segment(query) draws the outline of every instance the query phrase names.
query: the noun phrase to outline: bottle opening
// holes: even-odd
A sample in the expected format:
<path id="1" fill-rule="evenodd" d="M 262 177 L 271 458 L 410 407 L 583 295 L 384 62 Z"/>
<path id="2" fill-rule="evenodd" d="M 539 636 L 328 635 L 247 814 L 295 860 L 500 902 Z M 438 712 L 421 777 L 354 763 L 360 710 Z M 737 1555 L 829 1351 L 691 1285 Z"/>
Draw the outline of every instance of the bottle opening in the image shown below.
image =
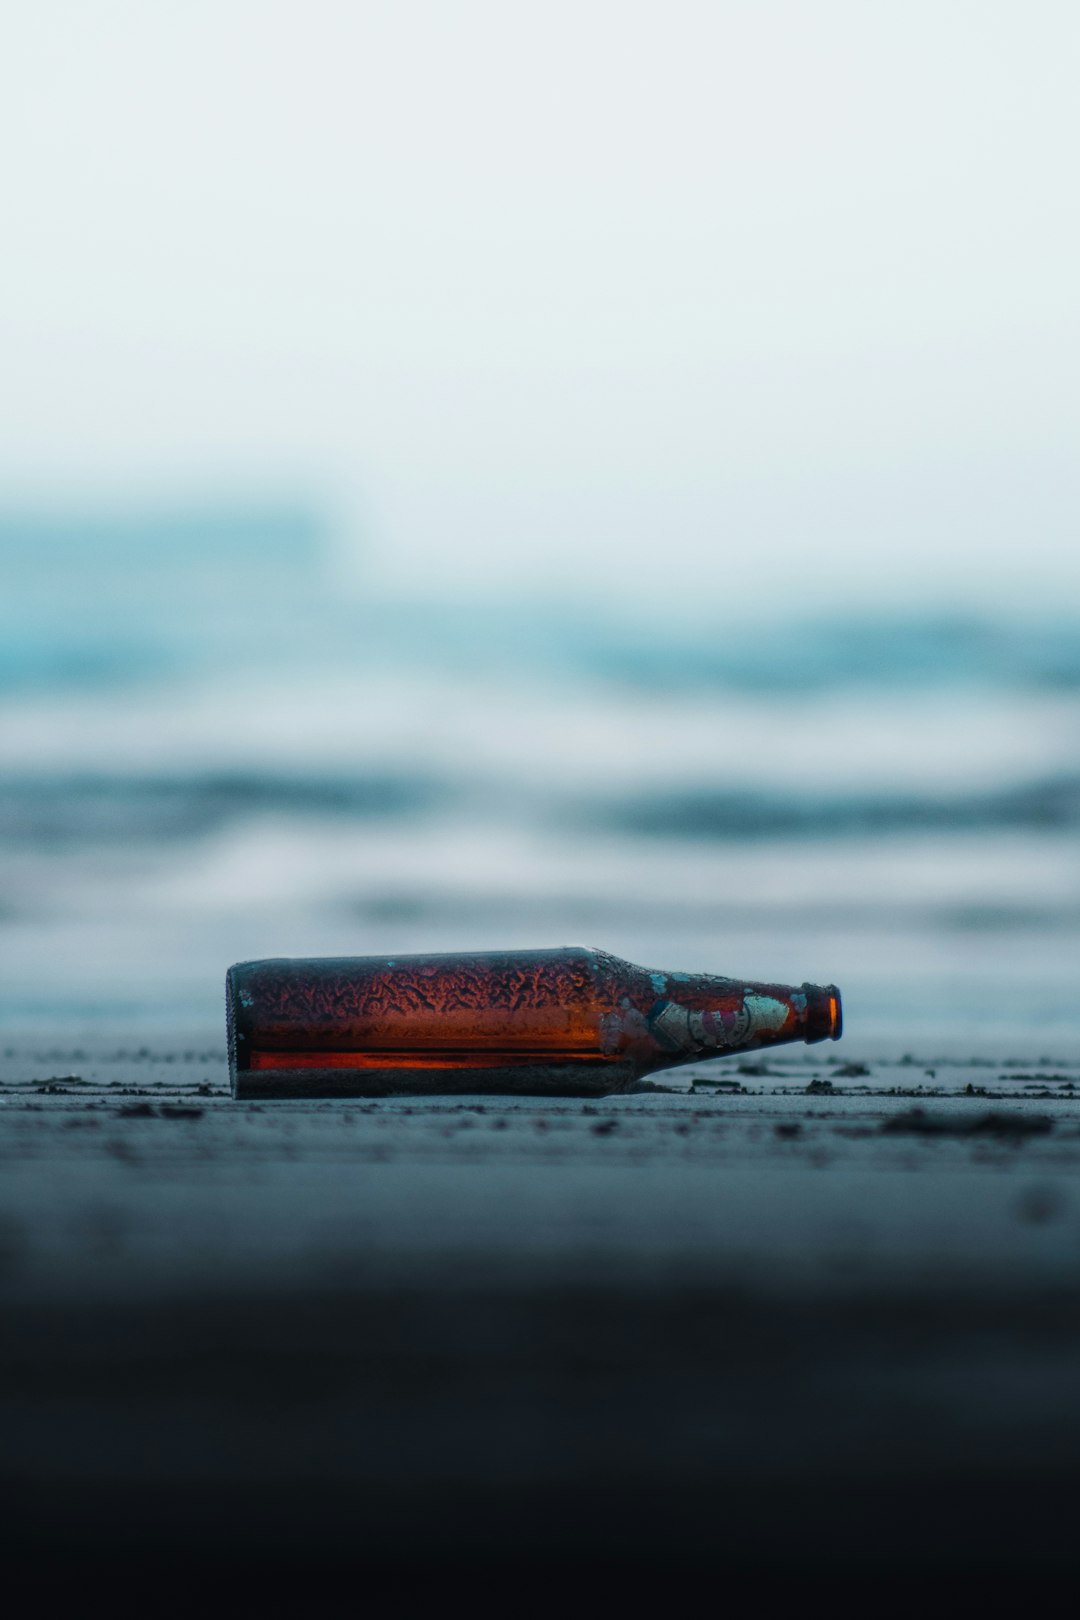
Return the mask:
<path id="1" fill-rule="evenodd" d="M 837 1040 L 841 1038 L 843 1024 L 840 992 L 835 985 L 820 986 L 804 983 L 802 989 L 807 998 L 807 1013 L 804 1039 L 809 1045 L 828 1039 Z"/>

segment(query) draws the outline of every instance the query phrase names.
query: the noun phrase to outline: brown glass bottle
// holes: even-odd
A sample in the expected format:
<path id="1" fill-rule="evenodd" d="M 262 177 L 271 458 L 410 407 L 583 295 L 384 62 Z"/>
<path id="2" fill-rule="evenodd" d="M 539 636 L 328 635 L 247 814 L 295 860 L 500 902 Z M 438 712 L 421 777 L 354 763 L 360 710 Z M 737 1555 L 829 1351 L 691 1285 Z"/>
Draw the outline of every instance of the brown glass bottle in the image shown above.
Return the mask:
<path id="1" fill-rule="evenodd" d="M 835 986 L 790 986 L 694 974 L 653 972 L 587 946 L 555 949 L 392 957 L 261 960 L 231 966 L 225 980 L 232 1093 L 238 1098 L 504 1092 L 538 1095 L 599 1095 L 623 1089 L 656 1070 L 769 1045 L 840 1038 L 841 1002 Z"/>

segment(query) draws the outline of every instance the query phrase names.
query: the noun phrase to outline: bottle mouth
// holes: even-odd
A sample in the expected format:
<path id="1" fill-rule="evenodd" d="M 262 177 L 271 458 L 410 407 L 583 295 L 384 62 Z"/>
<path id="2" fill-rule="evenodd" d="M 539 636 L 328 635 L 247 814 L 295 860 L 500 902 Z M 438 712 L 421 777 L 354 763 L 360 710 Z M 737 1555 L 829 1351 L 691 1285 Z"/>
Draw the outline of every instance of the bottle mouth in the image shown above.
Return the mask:
<path id="1" fill-rule="evenodd" d="M 808 1044 L 828 1039 L 840 1040 L 843 1029 L 842 1005 L 839 989 L 834 985 L 819 986 L 807 984 L 802 987 L 807 996 L 808 1006 L 807 1033 L 805 1038 Z"/>

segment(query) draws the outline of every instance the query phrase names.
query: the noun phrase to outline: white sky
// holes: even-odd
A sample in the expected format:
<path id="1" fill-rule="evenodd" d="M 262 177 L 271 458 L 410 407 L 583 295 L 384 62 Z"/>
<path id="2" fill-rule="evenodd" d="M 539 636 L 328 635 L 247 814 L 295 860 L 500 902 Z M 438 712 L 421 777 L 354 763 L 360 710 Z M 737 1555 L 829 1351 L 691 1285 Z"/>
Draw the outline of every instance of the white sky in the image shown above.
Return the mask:
<path id="1" fill-rule="evenodd" d="M 280 486 L 328 500 L 359 547 L 364 575 L 396 588 L 660 596 L 665 607 L 846 599 L 1080 605 L 1078 402 L 1080 11 L 1074 0 L 887 0 L 652 4 L 286 0 L 36 0 L 0 9 L 0 503 Z"/>

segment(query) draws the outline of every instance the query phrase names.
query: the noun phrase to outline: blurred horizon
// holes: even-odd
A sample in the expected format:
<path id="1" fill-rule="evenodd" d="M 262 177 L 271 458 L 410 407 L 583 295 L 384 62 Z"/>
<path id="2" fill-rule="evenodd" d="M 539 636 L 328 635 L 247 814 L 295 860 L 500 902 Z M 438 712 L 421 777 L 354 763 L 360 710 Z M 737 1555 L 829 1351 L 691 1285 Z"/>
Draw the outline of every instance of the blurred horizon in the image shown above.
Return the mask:
<path id="1" fill-rule="evenodd" d="M 0 505 L 0 562 L 8 588 L 0 604 L 0 690 L 106 681 L 181 671 L 235 656 L 238 641 L 258 660 L 260 642 L 320 662 L 342 655 L 359 658 L 358 636 L 381 657 L 423 658 L 423 641 L 439 656 L 484 665 L 499 661 L 609 679 L 674 687 L 819 688 L 861 682 L 872 686 L 967 683 L 1069 690 L 1080 684 L 1080 603 L 1061 593 L 1048 602 L 992 606 L 942 597 L 919 606 L 881 594 L 877 603 L 808 603 L 751 596 L 735 606 L 725 593 L 699 585 L 674 621 L 663 603 L 584 591 L 540 593 L 528 587 L 456 597 L 418 578 L 409 589 L 388 587 L 357 546 L 346 560 L 331 513 L 309 497 L 231 490 L 102 503 Z"/>

